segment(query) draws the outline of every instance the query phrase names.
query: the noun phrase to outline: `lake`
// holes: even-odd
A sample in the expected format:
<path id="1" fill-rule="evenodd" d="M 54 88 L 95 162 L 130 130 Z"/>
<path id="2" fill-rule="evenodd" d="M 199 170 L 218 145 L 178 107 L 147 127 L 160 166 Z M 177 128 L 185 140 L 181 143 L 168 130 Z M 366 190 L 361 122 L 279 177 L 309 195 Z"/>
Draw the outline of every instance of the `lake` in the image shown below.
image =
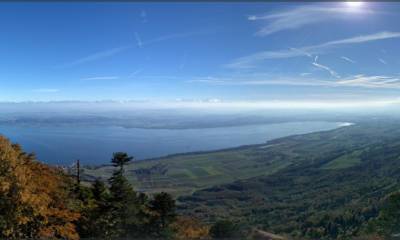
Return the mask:
<path id="1" fill-rule="evenodd" d="M 39 160 L 52 164 L 69 165 L 79 158 L 83 164 L 103 164 L 109 162 L 113 152 L 120 151 L 127 152 L 139 159 L 153 158 L 175 153 L 214 150 L 252 144 L 264 143 L 269 140 L 286 136 L 334 129 L 346 125 L 345 123 L 317 121 L 319 122 L 297 122 L 229 127 L 194 129 L 148 129 L 113 127 L 100 127 L 96 126 L 90 127 L 48 127 L 0 126 L 0 134 L 4 135 L 13 141 L 22 145 L 25 152 L 35 152 Z"/>

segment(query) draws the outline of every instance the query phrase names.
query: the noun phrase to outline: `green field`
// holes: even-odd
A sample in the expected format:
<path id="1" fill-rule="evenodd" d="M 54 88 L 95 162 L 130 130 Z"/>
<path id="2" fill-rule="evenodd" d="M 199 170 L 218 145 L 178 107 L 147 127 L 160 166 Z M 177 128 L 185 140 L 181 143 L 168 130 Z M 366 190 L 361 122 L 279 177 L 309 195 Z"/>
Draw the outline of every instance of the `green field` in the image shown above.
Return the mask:
<path id="1" fill-rule="evenodd" d="M 322 165 L 322 169 L 341 169 L 351 167 L 357 165 L 361 163 L 360 154 L 361 156 L 362 151 L 358 150 L 357 150 L 353 152 L 352 153 L 343 155 L 329 162 L 323 166 Z"/>
<path id="2" fill-rule="evenodd" d="M 267 176 L 294 164 L 304 162 L 311 162 L 324 156 L 330 156 L 320 168 L 325 169 L 347 168 L 359 163 L 358 155 L 362 152 L 353 151 L 354 148 L 361 147 L 374 142 L 374 135 L 383 134 L 384 129 L 375 128 L 372 132 L 367 126 L 356 125 L 348 127 L 343 127 L 335 130 L 287 137 L 270 141 L 268 143 L 210 152 L 182 154 L 151 160 L 136 161 L 126 167 L 126 175 L 137 190 L 149 192 L 167 191 L 177 196 L 189 194 L 197 190 L 213 186 L 232 182 L 237 180 L 246 179 L 258 176 Z M 103 166 L 101 167 L 84 169 L 84 176 L 88 179 L 100 178 L 104 180 L 110 177 L 113 170 L 113 166 Z M 364 138 L 357 138 L 361 133 Z"/>
<path id="3" fill-rule="evenodd" d="M 266 175 L 273 173 L 287 166 L 292 161 L 283 161 L 283 159 L 295 159 L 298 154 L 292 152 L 288 149 L 283 153 L 277 152 L 275 148 L 266 148 L 267 145 L 261 145 L 256 147 L 246 147 L 222 151 L 172 156 L 155 160 L 139 161 L 133 163 L 127 166 L 126 171 L 126 175 L 137 189 L 148 192 L 167 191 L 176 194 L 187 194 L 199 189 L 209 187 L 218 184 L 228 183 L 236 180 L 243 179 L 255 176 Z M 95 169 L 84 169 L 84 175 L 89 176 L 100 177 L 104 179 L 109 177 L 113 170 L 113 166 L 105 166 Z"/>

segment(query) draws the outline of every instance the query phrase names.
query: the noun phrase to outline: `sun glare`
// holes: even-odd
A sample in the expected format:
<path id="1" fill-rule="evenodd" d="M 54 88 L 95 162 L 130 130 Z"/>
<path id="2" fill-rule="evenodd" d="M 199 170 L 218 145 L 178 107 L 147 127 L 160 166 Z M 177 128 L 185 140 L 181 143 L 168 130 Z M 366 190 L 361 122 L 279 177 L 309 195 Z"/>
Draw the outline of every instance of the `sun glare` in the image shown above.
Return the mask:
<path id="1" fill-rule="evenodd" d="M 347 6 L 354 8 L 361 7 L 363 4 L 363 2 L 346 2 Z"/>

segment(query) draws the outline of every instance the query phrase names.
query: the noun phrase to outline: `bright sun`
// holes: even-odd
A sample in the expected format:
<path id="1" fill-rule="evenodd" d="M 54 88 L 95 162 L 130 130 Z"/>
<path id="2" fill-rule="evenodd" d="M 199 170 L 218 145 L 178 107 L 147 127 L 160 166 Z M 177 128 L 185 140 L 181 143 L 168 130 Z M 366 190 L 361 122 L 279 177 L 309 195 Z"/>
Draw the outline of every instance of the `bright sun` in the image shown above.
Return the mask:
<path id="1" fill-rule="evenodd" d="M 363 2 L 346 2 L 346 4 L 350 7 L 354 8 L 359 7 L 363 5 Z"/>

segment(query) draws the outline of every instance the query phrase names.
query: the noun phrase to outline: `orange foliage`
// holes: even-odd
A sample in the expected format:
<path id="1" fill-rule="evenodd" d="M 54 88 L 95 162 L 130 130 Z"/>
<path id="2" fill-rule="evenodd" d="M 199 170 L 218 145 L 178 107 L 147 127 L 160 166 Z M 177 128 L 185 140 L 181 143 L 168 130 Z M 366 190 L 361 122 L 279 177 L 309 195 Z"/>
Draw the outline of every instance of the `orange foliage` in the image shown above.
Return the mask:
<path id="1" fill-rule="evenodd" d="M 176 221 L 172 224 L 172 228 L 176 233 L 176 239 L 210 239 L 209 236 L 209 227 L 204 225 L 199 221 L 193 218 L 187 217 L 178 217 Z"/>
<path id="2" fill-rule="evenodd" d="M 3 217 L 0 227 L 0 237 L 13 238 L 51 238 L 78 239 L 79 237 L 75 229 L 73 222 L 79 218 L 79 213 L 71 209 L 68 193 L 68 183 L 69 179 L 59 170 L 38 162 L 34 158 L 34 157 L 23 152 L 18 145 L 13 145 L 6 139 L 0 135 L 0 213 Z"/>

